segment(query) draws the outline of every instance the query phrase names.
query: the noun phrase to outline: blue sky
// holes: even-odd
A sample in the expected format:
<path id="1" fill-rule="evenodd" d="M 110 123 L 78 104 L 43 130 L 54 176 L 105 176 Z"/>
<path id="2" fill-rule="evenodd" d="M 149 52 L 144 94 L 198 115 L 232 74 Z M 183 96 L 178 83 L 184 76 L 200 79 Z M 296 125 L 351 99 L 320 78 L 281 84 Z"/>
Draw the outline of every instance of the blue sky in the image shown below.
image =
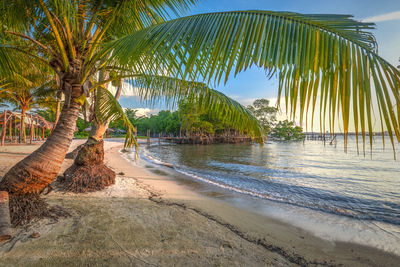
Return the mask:
<path id="1" fill-rule="evenodd" d="M 372 21 L 376 22 L 376 28 L 373 32 L 377 38 L 380 55 L 394 65 L 399 65 L 398 60 L 400 56 L 400 0 L 337 0 L 333 1 L 321 0 L 213 0 L 202 0 L 186 15 L 214 12 L 238 10 L 262 10 L 289 11 L 302 13 L 345 14 L 349 14 L 354 15 L 355 19 Z M 254 67 L 244 72 L 239 74 L 235 77 L 231 77 L 226 85 L 220 84 L 216 89 L 237 100 L 241 103 L 245 105 L 251 104 L 254 99 L 261 98 L 268 98 L 272 99 L 276 98 L 277 92 L 277 83 L 274 79 L 268 80 L 263 70 Z M 126 107 L 137 108 L 139 104 L 130 97 L 121 97 L 121 104 Z"/>

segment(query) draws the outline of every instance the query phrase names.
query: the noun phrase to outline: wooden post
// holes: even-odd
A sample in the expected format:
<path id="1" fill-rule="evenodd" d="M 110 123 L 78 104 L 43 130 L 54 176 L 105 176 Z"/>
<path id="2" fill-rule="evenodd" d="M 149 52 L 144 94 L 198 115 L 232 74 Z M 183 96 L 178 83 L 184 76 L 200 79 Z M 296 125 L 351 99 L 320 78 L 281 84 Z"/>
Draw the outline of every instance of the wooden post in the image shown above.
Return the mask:
<path id="1" fill-rule="evenodd" d="M 42 137 L 43 141 L 45 137 L 45 129 L 46 128 L 42 127 Z"/>
<path id="2" fill-rule="evenodd" d="M 147 132 L 147 142 L 150 143 L 150 129 L 148 129 Z"/>
<path id="3" fill-rule="evenodd" d="M 32 144 L 33 138 L 33 129 L 34 131 L 33 124 L 33 119 L 31 114 L 30 118 L 31 120 L 30 135 L 30 144 Z"/>
<path id="4" fill-rule="evenodd" d="M 4 141 L 6 133 L 7 122 L 6 117 L 6 111 L 4 111 L 3 120 L 2 134 L 1 141 L 1 145 L 4 145 Z"/>
<path id="5" fill-rule="evenodd" d="M 0 242 L 11 238 L 11 226 L 9 208 L 9 199 L 8 192 L 4 191 L 0 191 Z"/>
<path id="6" fill-rule="evenodd" d="M 10 115 L 9 121 L 10 119 L 9 126 L 9 132 L 10 144 L 12 141 L 12 112 Z"/>
<path id="7" fill-rule="evenodd" d="M 39 121 L 37 116 L 36 118 L 36 122 L 35 135 L 35 139 L 38 140 L 39 136 L 39 129 L 40 131 L 39 125 Z"/>
<path id="8" fill-rule="evenodd" d="M 14 116 L 14 128 L 15 142 L 17 142 L 18 138 L 17 127 L 17 123 L 16 116 Z"/>

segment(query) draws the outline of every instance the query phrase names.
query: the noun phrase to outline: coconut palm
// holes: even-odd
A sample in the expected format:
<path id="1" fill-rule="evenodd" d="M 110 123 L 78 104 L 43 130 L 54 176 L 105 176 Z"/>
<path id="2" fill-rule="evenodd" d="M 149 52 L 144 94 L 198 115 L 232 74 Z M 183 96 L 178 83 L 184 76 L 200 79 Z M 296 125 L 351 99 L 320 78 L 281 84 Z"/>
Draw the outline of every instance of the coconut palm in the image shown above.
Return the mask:
<path id="1" fill-rule="evenodd" d="M 133 144 L 137 146 L 136 140 L 133 134 L 135 130 L 122 108 L 117 101 L 122 91 L 122 80 L 114 84 L 117 88 L 114 96 L 105 87 L 100 87 L 95 90 L 91 99 L 93 103 L 90 109 L 91 113 L 90 117 L 92 125 L 88 140 L 82 147 L 77 147 L 78 151 L 73 165 L 65 171 L 64 176 L 59 181 L 65 184 L 65 189 L 76 192 L 82 192 L 99 190 L 115 182 L 115 173 L 103 164 L 103 136 L 107 129 L 110 122 L 116 120 L 122 120 L 128 131 L 126 136 L 125 145 Z M 192 104 L 201 109 L 207 109 L 209 113 L 223 121 L 235 124 L 237 129 L 253 137 L 262 137 L 261 126 L 256 118 L 241 105 L 223 94 L 207 87 L 204 83 L 194 82 L 189 82 L 179 79 L 162 76 L 152 75 L 137 75 L 134 79 L 130 79 L 127 83 L 134 87 L 136 92 L 143 101 L 150 105 L 155 105 L 160 101 L 165 105 L 172 107 L 182 100 Z M 261 142 L 263 138 L 258 138 L 257 141 Z"/>
<path id="2" fill-rule="evenodd" d="M 52 67 L 59 82 L 59 88 L 66 96 L 58 124 L 44 145 L 11 169 L 1 182 L 0 187 L 14 194 L 26 194 L 36 192 L 49 184 L 57 174 L 72 139 L 79 110 L 93 88 L 117 79 L 147 75 L 161 75 L 168 79 L 179 79 L 183 81 L 218 82 L 224 77 L 225 82 L 232 71 L 238 73 L 253 65 L 265 68 L 270 74 L 277 73 L 280 81 L 279 95 L 283 94 L 294 116 L 299 105 L 301 118 L 311 105 L 313 114 L 318 98 L 322 112 L 330 114 L 330 127 L 333 131 L 336 115 L 340 114 L 347 134 L 351 113 L 358 132 L 360 127 L 365 139 L 365 130 L 372 132 L 372 100 L 377 100 L 380 115 L 393 143 L 393 132 L 400 141 L 398 116 L 400 109 L 394 110 L 391 102 L 400 103 L 398 88 L 400 72 L 376 54 L 374 37 L 369 31 L 374 24 L 358 22 L 347 15 L 306 15 L 284 12 L 258 11 L 223 12 L 184 17 L 178 17 L 194 3 L 189 0 L 115 0 L 111 1 L 91 0 L 50 0 L 12 1 L 0 0 L 0 21 L 2 41 L 0 48 L 0 70 L 6 71 L 21 68 L 18 58 L 28 56 L 34 61 L 39 61 Z M 91 78 L 96 72 L 113 70 L 121 73 L 96 85 L 91 83 Z M 25 40 L 23 45 L 16 46 L 6 42 L 11 35 Z M 179 18 L 170 21 L 172 15 Z M 373 84 L 376 90 L 373 96 Z"/>
<path id="3" fill-rule="evenodd" d="M 0 90 L 0 97 L 7 106 L 12 106 L 17 110 L 21 111 L 20 123 L 19 142 L 23 144 L 26 140 L 25 121 L 26 113 L 33 108 L 49 108 L 55 106 L 54 98 L 56 91 L 55 85 L 51 80 L 49 83 L 43 73 L 32 73 L 30 70 L 30 73 L 25 73 L 24 76 L 15 76 L 4 81 L 6 84 L 2 90 Z"/>

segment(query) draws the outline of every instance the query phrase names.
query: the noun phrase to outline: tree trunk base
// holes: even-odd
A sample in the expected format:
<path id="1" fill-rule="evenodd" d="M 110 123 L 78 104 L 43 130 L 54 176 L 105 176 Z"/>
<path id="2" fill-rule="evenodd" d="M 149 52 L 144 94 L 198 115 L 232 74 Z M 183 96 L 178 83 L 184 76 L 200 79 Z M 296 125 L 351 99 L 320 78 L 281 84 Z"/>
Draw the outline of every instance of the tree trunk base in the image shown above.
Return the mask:
<path id="1" fill-rule="evenodd" d="M 8 192 L 4 191 L 0 191 L 0 242 L 6 240 L 10 239 L 12 234 L 11 229 L 10 215 L 9 202 L 9 197 Z"/>
<path id="2" fill-rule="evenodd" d="M 80 166 L 74 164 L 64 173 L 64 177 L 59 180 L 64 190 L 76 193 L 80 193 L 91 192 L 99 191 L 115 183 L 115 175 L 114 171 L 113 171 L 103 164 L 99 164 L 87 166 Z"/>
<path id="3" fill-rule="evenodd" d="M 77 154 L 73 165 L 65 171 L 64 176 L 59 178 L 58 181 L 62 188 L 67 191 L 78 193 L 92 192 L 101 190 L 115 183 L 115 172 L 103 164 L 104 156 L 104 144 L 103 140 L 97 142 L 95 139 L 89 138 L 87 142 L 83 145 Z"/>
<path id="4" fill-rule="evenodd" d="M 68 159 L 75 159 L 77 156 L 80 150 L 84 145 L 85 144 L 81 144 L 72 151 L 68 153 L 67 153 L 65 158 Z"/>
<path id="5" fill-rule="evenodd" d="M 10 194 L 9 199 L 11 223 L 13 227 L 25 225 L 36 219 L 49 218 L 56 220 L 60 217 L 65 217 L 69 216 L 69 213 L 59 206 L 55 206 L 51 207 L 37 194 L 14 195 Z"/>

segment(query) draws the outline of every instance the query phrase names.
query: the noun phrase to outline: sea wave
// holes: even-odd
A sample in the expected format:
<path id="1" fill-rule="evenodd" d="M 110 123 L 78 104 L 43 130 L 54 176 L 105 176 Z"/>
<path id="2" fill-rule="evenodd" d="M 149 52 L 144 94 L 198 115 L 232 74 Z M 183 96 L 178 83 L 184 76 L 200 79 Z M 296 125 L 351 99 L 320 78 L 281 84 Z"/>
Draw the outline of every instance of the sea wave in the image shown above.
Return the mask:
<path id="1" fill-rule="evenodd" d="M 396 211 L 400 210 L 400 205 L 398 204 L 386 201 L 375 201 L 346 196 L 342 196 L 328 190 L 324 190 L 280 183 L 276 181 L 271 181 L 261 180 L 250 177 L 231 177 L 224 179 L 216 173 L 200 173 L 183 166 L 175 165 L 150 155 L 147 150 L 143 154 L 143 158 L 155 164 L 172 168 L 179 173 L 194 179 L 223 189 L 250 196 L 277 202 L 339 215 L 350 217 L 361 220 L 379 221 L 396 225 L 400 225 L 400 214 L 396 214 Z M 380 206 L 379 214 L 377 214 L 368 209 L 372 206 Z M 264 187 L 268 187 L 270 192 L 265 192 Z M 234 164 L 226 164 L 232 168 Z M 301 193 L 301 198 L 295 196 Z M 254 168 L 261 168 L 258 166 L 251 166 Z M 245 184 L 243 187 L 236 185 Z M 215 178 L 221 178 L 220 182 Z M 210 165 L 221 165 L 216 163 Z M 252 183 L 252 188 L 249 188 Z"/>

